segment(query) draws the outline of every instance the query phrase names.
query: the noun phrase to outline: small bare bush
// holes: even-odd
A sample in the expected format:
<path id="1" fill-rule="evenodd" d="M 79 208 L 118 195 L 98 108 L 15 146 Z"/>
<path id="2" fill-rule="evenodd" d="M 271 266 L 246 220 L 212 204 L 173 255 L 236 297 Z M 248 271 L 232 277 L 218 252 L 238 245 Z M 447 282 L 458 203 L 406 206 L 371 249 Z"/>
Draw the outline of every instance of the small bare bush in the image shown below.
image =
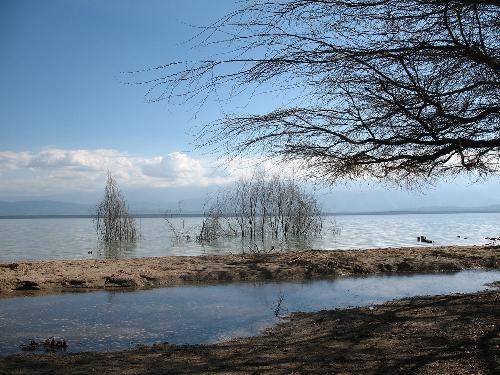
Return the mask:
<path id="1" fill-rule="evenodd" d="M 186 228 L 184 219 L 182 219 L 180 225 L 177 225 L 172 221 L 167 218 L 164 218 L 166 224 L 169 229 L 171 235 L 171 239 L 173 243 L 178 245 L 191 240 L 191 236 L 193 232 L 193 227 L 189 226 Z"/>
<path id="2" fill-rule="evenodd" d="M 137 232 L 135 220 L 128 212 L 128 208 L 125 199 L 118 187 L 115 179 L 108 173 L 104 197 L 102 201 L 97 204 L 95 215 L 93 219 L 99 239 L 105 242 L 119 241 L 134 242 L 137 237 Z"/>

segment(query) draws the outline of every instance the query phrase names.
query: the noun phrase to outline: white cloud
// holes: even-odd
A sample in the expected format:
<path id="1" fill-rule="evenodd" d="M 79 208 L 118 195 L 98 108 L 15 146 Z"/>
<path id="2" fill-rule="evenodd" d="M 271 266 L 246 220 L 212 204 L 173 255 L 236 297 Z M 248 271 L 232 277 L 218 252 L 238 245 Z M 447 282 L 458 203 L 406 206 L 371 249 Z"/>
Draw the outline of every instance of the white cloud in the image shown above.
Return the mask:
<path id="1" fill-rule="evenodd" d="M 234 178 L 246 178 L 251 176 L 256 171 L 261 171 L 270 176 L 277 174 L 285 177 L 301 179 L 307 178 L 307 172 L 304 166 L 304 164 L 298 161 L 291 161 L 283 162 L 278 159 L 275 159 L 267 157 L 239 157 L 230 159 L 225 162 L 227 166 L 227 173 Z"/>
<path id="2" fill-rule="evenodd" d="M 262 157 L 242 157 L 230 159 L 220 158 L 201 158 L 178 152 L 150 157 L 132 155 L 112 149 L 78 150 L 48 148 L 38 152 L 26 151 L 22 152 L 0 151 L 0 200 L 11 197 L 56 197 L 67 195 L 75 197 L 84 196 L 97 196 L 101 194 L 108 169 L 117 179 L 120 187 L 136 193 L 136 200 L 147 201 L 151 198 L 151 194 L 164 194 L 163 188 L 174 188 L 169 190 L 173 195 L 164 199 L 176 200 L 175 196 L 188 191 L 196 191 L 200 198 L 204 196 L 207 187 L 228 184 L 242 177 L 249 177 L 256 168 L 269 173 L 278 173 L 288 176 L 303 177 L 304 169 L 297 163 L 279 163 L 275 160 Z M 486 185 L 478 184 L 483 190 L 474 190 L 462 183 L 457 184 L 456 193 L 448 191 L 444 194 L 438 192 L 426 201 L 426 205 L 483 205 L 488 202 L 497 204 L 498 178 Z M 361 204 L 367 204 L 366 209 L 381 209 L 382 201 L 379 195 L 368 194 L 364 201 L 357 196 L 341 194 L 334 201 L 336 210 L 348 210 Z M 411 207 L 410 202 L 402 199 L 399 208 Z M 422 197 L 417 197 L 414 201 L 421 205 Z M 391 197 L 391 192 L 398 193 L 393 190 L 386 193 Z M 365 203 L 371 200 L 376 203 Z M 397 200 L 395 195 L 392 199 Z"/>
<path id="3" fill-rule="evenodd" d="M 14 170 L 22 166 L 26 166 L 29 161 L 31 156 L 28 152 L 20 152 L 0 151 L 0 173 L 7 171 Z"/>
<path id="4" fill-rule="evenodd" d="M 150 157 L 134 156 L 112 149 L 82 150 L 73 150 L 53 148 L 49 148 L 38 152 L 14 152 L 6 151 L 0 152 L 0 192 L 23 189 L 31 195 L 35 192 L 54 193 L 65 190 L 90 191 L 101 188 L 107 171 L 111 172 L 118 180 L 121 185 L 127 187 L 158 187 L 202 186 L 226 184 L 234 180 L 237 175 L 232 175 L 223 170 L 211 165 L 210 161 L 192 157 L 184 153 L 176 152 L 167 155 Z"/>
<path id="5" fill-rule="evenodd" d="M 111 167 L 130 167 L 131 163 L 128 157 L 114 150 L 99 149 L 97 150 L 74 150 L 52 149 L 46 149 L 36 154 L 32 154 L 28 166 L 32 168 L 67 168 L 83 170 L 90 170 L 99 171 Z"/>
<path id="6" fill-rule="evenodd" d="M 194 159 L 183 153 L 175 152 L 165 156 L 155 157 L 145 161 L 142 166 L 142 170 L 145 175 L 152 177 L 169 179 L 170 180 L 182 179 L 191 180 L 203 177 L 207 174 L 207 170 L 200 160 Z"/>
<path id="7" fill-rule="evenodd" d="M 75 149 L 46 148 L 38 152 L 26 151 L 22 152 L 0 151 L 0 200 L 2 196 L 23 195 L 51 195 L 69 192 L 93 192 L 102 190 L 107 171 L 111 172 L 117 179 L 122 188 L 162 188 L 195 187 L 204 188 L 209 186 L 229 184 L 239 178 L 249 176 L 255 168 L 268 172 L 279 172 L 285 175 L 297 175 L 296 170 L 291 163 L 285 167 L 275 161 L 261 157 L 228 159 L 220 158 L 197 158 L 181 152 L 174 152 L 169 154 L 150 157 L 132 155 L 112 149 Z"/>

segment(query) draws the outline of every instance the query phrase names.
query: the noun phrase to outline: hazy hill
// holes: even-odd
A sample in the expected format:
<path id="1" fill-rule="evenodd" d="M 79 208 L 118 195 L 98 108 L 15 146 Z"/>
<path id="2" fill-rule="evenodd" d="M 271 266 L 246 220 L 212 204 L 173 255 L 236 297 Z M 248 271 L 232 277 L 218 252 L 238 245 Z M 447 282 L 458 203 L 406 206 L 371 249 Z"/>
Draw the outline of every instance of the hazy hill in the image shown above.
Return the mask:
<path id="1" fill-rule="evenodd" d="M 95 205 L 47 200 L 31 200 L 29 201 L 16 201 L 12 202 L 4 201 L 0 201 L 0 216 L 48 215 L 87 215 L 92 214 Z M 500 204 L 475 207 L 445 206 L 434 206 L 411 208 L 406 208 L 379 210 L 374 209 L 345 211 L 325 208 L 324 212 L 353 214 L 358 213 L 395 213 L 399 212 L 410 213 L 435 213 L 458 212 L 500 212 Z M 154 203 L 142 202 L 131 203 L 130 210 L 133 214 L 159 214 L 172 213 L 176 214 L 180 212 L 186 214 L 194 214 L 201 213 L 203 209 L 202 200 L 185 200 L 179 203 L 177 202 Z"/>
<path id="2" fill-rule="evenodd" d="M 0 216 L 25 215 L 87 215 L 91 213 L 92 207 L 91 205 L 75 203 L 55 201 L 48 201 L 18 201 L 12 202 L 0 201 Z"/>
<path id="3" fill-rule="evenodd" d="M 95 205 L 91 204 L 86 204 L 48 200 L 27 200 L 25 201 L 15 201 L 11 202 L 5 201 L 0 201 L 0 216 L 47 215 L 87 215 L 92 214 Z M 198 213 L 202 211 L 202 201 L 194 200 L 186 200 L 179 202 L 169 202 L 165 203 L 149 202 L 132 202 L 130 205 L 130 212 L 134 214 L 155 214 L 176 213 L 180 211 L 183 213 Z"/>

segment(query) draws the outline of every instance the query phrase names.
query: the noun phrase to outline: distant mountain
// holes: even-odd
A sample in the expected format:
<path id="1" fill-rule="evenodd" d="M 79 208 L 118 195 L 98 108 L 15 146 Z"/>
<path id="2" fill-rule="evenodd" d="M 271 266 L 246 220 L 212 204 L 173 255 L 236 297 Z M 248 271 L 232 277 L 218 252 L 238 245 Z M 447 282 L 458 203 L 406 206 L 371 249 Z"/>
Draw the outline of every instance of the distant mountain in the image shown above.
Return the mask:
<path id="1" fill-rule="evenodd" d="M 436 206 L 424 207 L 389 210 L 381 210 L 359 211 L 333 211 L 329 213 L 336 214 L 344 214 L 348 215 L 363 214 L 406 214 L 443 213 L 472 213 L 477 212 L 477 213 L 500 212 L 500 204 L 493 205 L 473 207 L 449 206 Z"/>
<path id="2" fill-rule="evenodd" d="M 436 212 L 465 212 L 472 211 L 491 212 L 495 212 L 500 211 L 500 204 L 495 204 L 493 205 L 484 206 L 476 207 L 472 207 L 450 206 L 434 206 L 418 208 L 418 209 L 414 211 Z"/>
<path id="3" fill-rule="evenodd" d="M 62 215 L 91 215 L 95 206 L 91 204 L 87 204 L 46 200 L 31 200 L 29 201 L 16 201 L 12 202 L 4 201 L 0 201 L 0 216 L 17 216 Z M 143 214 L 147 215 L 170 214 L 200 214 L 203 210 L 203 200 L 193 199 L 176 202 L 155 203 L 149 202 L 136 202 L 130 204 L 130 210 L 132 214 L 139 215 Z M 408 213 L 435 213 L 458 212 L 500 212 L 500 204 L 496 204 L 487 206 L 473 207 L 447 206 L 432 206 L 415 208 L 399 209 L 355 211 L 325 210 L 325 212 L 336 214 L 375 214 Z"/>
<path id="4" fill-rule="evenodd" d="M 68 215 L 91 215 L 96 205 L 48 200 L 28 200 L 26 201 L 0 201 L 0 216 L 23 216 Z M 162 214 L 193 214 L 201 212 L 203 207 L 202 200 L 185 200 L 178 202 L 168 202 L 164 203 L 154 202 L 131 202 L 129 211 L 133 214 L 151 214 L 155 215 Z"/>
<path id="5" fill-rule="evenodd" d="M 16 201 L 14 202 L 0 201 L 0 216 L 10 216 L 33 215 L 89 215 L 92 211 L 93 205 L 76 203 L 55 201 L 45 200 L 39 201 Z"/>

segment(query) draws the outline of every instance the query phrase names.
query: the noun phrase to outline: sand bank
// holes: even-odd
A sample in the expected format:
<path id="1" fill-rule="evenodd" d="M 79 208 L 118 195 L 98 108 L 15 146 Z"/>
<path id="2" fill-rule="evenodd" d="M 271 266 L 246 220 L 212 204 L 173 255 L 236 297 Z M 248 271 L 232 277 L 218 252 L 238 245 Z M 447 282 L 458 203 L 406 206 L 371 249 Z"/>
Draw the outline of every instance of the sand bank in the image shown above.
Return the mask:
<path id="1" fill-rule="evenodd" d="M 218 255 L 193 257 L 177 256 L 112 260 L 68 260 L 4 263 L 0 263 L 0 297 L 7 297 L 21 292 L 32 291 L 39 293 L 49 293 L 79 289 L 130 288 L 143 288 L 160 287 L 184 284 L 239 281 L 278 280 L 299 280 L 336 277 L 342 276 L 400 272 L 428 272 L 451 271 L 466 269 L 500 269 L 500 246 L 464 246 L 458 247 L 388 248 L 384 249 L 336 251 L 306 251 L 278 252 L 270 254 Z"/>

